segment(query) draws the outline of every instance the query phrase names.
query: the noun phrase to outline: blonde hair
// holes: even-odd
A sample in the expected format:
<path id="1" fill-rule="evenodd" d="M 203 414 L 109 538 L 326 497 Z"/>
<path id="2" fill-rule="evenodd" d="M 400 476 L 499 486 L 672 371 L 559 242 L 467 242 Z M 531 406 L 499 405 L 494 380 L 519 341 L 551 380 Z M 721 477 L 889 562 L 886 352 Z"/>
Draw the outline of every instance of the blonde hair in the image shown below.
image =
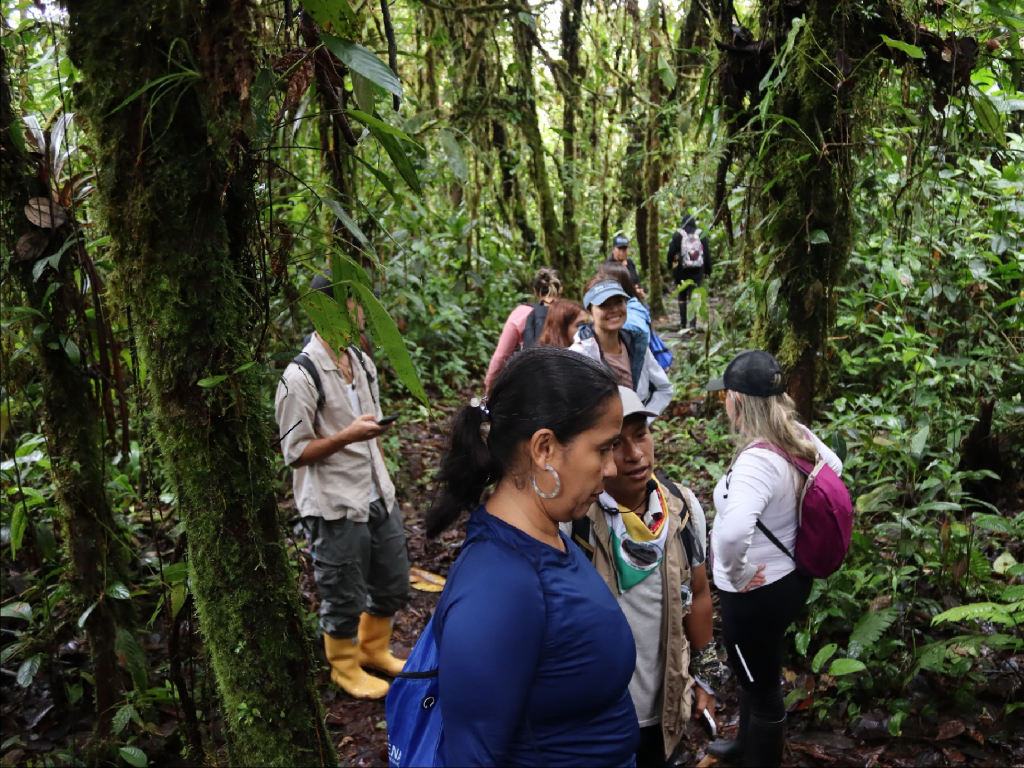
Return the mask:
<path id="1" fill-rule="evenodd" d="M 730 390 L 725 394 L 732 402 L 735 416 L 733 428 L 737 431 L 736 450 L 735 457 L 752 443 L 763 442 L 772 444 L 789 454 L 813 462 L 817 455 L 817 448 L 797 420 L 795 405 L 790 396 L 784 393 L 767 397 L 758 397 L 744 394 L 737 398 L 737 393 Z M 742 428 L 736 430 L 735 423 L 742 423 Z"/>

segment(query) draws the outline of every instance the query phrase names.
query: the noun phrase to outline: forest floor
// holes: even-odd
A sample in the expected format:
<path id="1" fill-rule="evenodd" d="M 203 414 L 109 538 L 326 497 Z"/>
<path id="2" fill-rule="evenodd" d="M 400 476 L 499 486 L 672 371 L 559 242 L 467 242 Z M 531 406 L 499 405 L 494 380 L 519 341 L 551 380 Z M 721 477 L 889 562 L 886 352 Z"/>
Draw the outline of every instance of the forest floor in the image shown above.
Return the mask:
<path id="1" fill-rule="evenodd" d="M 966 713 L 954 704 L 956 680 L 924 675 L 913 677 L 904 694 L 919 712 L 929 702 L 931 713 L 906 718 L 901 737 L 890 736 L 886 712 L 871 701 L 859 701 L 861 713 L 850 718 L 844 701 L 833 707 L 814 705 L 815 698 L 828 696 L 829 676 L 811 672 L 809 659 L 790 657 L 784 669 L 786 693 L 798 687 L 815 692 L 792 710 L 784 764 L 796 766 L 966 766 L 972 768 L 1024 764 L 1024 728 L 992 717 L 1006 705 L 1006 681 L 995 680 L 978 695 L 975 705 Z M 14 673 L 4 667 L 0 683 L 0 724 L 5 742 L 0 766 L 68 764 L 60 755 L 80 755 L 91 734 L 94 715 L 85 700 L 70 704 L 56 673 L 40 676 L 26 689 L 14 684 Z M 458 405 L 467 402 L 475 392 L 467 389 L 437 405 L 437 422 L 409 422 L 401 425 L 399 471 L 396 479 L 413 566 L 445 577 L 463 542 L 460 524 L 433 541 L 425 537 L 420 516 L 431 498 L 430 470 L 438 465 L 443 440 L 441 426 Z M 356 701 L 332 685 L 320 646 L 318 682 L 341 766 L 387 766 L 387 738 L 384 701 Z M 145 749 L 152 765 L 182 765 L 177 731 L 181 712 L 172 702 L 147 707 L 146 726 L 136 743 Z M 404 658 L 412 649 L 437 604 L 439 594 L 412 589 L 410 604 L 397 615 L 392 648 Z M 203 659 L 199 632 L 185 622 L 181 628 L 188 657 L 201 660 L 190 669 L 191 679 L 202 681 L 193 693 L 203 722 L 214 736 L 213 751 L 220 751 L 216 697 L 211 694 L 208 674 L 195 674 Z M 313 626 L 317 602 L 309 551 L 290 493 L 281 495 L 281 509 L 291 523 L 302 592 Z M 734 737 L 737 723 L 737 685 L 730 680 L 719 693 L 717 717 L 720 736 Z M 716 762 L 706 754 L 707 738 L 695 725 L 676 756 L 681 765 L 711 766 Z M 677 314 L 657 324 L 669 346 L 682 353 L 684 345 L 703 344 L 702 334 L 679 334 Z M 83 639 L 70 631 L 61 641 L 60 665 L 83 668 L 87 662 Z M 142 648 L 163 662 L 152 666 L 166 670 L 166 631 L 159 620 Z M 697 468 L 685 479 L 708 509 L 715 478 Z M 699 415 L 702 403 L 698 399 L 673 406 L 676 419 Z M 688 433 L 703 442 L 704 420 L 694 417 Z M 7 573 L 7 586 L 17 591 L 22 575 Z M 671 446 L 665 446 L 660 459 L 671 460 Z M 1024 661 L 1019 656 L 1006 662 L 1021 665 Z M 145 526 L 136 535 L 145 540 Z M 161 509 L 153 517 L 167 515 Z M 162 546 L 174 547 L 169 539 Z"/>

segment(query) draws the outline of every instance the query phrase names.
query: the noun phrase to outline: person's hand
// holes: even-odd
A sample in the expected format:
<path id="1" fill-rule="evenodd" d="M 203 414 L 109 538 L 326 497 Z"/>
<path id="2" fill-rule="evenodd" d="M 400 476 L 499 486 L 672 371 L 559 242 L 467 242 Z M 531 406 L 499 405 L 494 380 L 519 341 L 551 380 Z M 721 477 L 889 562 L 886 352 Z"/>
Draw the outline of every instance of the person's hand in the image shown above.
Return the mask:
<path id="1" fill-rule="evenodd" d="M 744 588 L 740 592 L 744 593 L 750 590 L 764 585 L 766 580 L 763 572 L 767 566 L 763 564 L 758 566 L 755 574 Z"/>
<path id="2" fill-rule="evenodd" d="M 700 720 L 704 709 L 707 709 L 713 721 L 715 717 L 715 697 L 707 692 L 696 683 L 694 687 L 696 698 L 695 705 L 692 709 L 692 716 L 694 720 Z"/>
<path id="3" fill-rule="evenodd" d="M 391 425 L 383 426 L 377 425 L 375 416 L 369 415 L 361 415 L 347 427 L 340 432 L 339 434 L 344 441 L 349 444 L 371 440 L 381 435 L 389 429 Z"/>

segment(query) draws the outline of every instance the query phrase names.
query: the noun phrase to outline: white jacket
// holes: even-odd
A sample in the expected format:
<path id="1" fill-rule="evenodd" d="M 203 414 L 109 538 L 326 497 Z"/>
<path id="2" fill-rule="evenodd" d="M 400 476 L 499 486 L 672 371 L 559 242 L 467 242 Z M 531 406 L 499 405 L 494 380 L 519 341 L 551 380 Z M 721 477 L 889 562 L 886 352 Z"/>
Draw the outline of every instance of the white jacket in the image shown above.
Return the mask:
<path id="1" fill-rule="evenodd" d="M 634 389 L 648 410 L 660 415 L 672 401 L 674 389 L 672 384 L 648 347 L 644 351 L 644 363 L 639 377 L 635 384 Z M 592 337 L 581 339 L 578 330 L 570 350 L 581 353 L 599 362 L 604 362 L 600 348 L 596 338 Z"/>

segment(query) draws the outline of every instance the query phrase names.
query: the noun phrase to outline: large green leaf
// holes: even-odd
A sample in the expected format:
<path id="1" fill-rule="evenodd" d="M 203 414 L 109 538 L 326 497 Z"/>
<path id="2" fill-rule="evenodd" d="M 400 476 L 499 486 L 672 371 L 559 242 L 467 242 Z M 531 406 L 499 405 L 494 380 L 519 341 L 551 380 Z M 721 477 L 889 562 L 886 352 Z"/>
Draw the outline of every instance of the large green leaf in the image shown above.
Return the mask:
<path id="1" fill-rule="evenodd" d="M 895 40 L 885 35 L 881 35 L 883 42 L 888 46 L 899 50 L 905 53 L 912 58 L 917 59 L 925 59 L 924 53 L 920 47 L 897 40 Z"/>
<path id="2" fill-rule="evenodd" d="M 363 268 L 343 254 L 336 250 L 332 254 L 331 260 L 332 280 L 337 283 L 357 282 L 372 289 L 372 285 L 369 277 Z M 339 299 L 339 294 L 335 293 L 335 301 Z"/>
<path id="3" fill-rule="evenodd" d="M 392 196 L 398 203 L 398 198 L 395 193 L 394 185 L 385 172 L 379 170 L 357 154 L 350 155 L 369 170 Z"/>
<path id="4" fill-rule="evenodd" d="M 412 394 L 426 406 L 430 403 L 397 325 L 377 299 L 370 288 L 360 283 L 353 283 L 360 296 L 360 303 L 364 310 L 375 339 L 381 344 L 395 372 Z"/>
<path id="5" fill-rule="evenodd" d="M 354 324 L 346 309 L 341 306 L 333 299 L 321 292 L 314 290 L 303 296 L 300 302 L 309 315 L 316 331 L 335 351 L 347 347 L 358 334 L 358 329 Z"/>
<path id="6" fill-rule="evenodd" d="M 382 120 L 378 116 L 371 115 L 359 110 L 349 109 L 346 113 L 363 123 L 372 130 L 375 128 L 380 131 L 410 142 L 420 149 L 422 149 L 413 139 L 400 129 L 390 125 Z"/>
<path id="7" fill-rule="evenodd" d="M 144 654 L 131 631 L 120 626 L 116 631 L 114 646 L 115 652 L 129 672 L 136 687 L 140 692 L 148 688 L 148 677 Z"/>
<path id="8" fill-rule="evenodd" d="M 371 80 L 354 71 L 351 74 L 352 78 L 354 95 L 357 103 L 361 111 L 371 114 L 375 111 L 375 102 L 373 85 Z"/>
<path id="9" fill-rule="evenodd" d="M 840 658 L 832 662 L 828 674 L 834 677 L 845 675 L 865 670 L 867 666 L 862 662 L 856 659 Z"/>
<path id="10" fill-rule="evenodd" d="M 1005 145 L 1005 134 L 999 112 L 989 97 L 980 91 L 974 91 L 974 111 L 983 130 L 992 136 L 1000 146 Z"/>
<path id="11" fill-rule="evenodd" d="M 926 424 L 916 432 L 911 441 L 911 455 L 915 462 L 920 462 L 924 454 L 930 434 L 930 426 Z"/>
<path id="12" fill-rule="evenodd" d="M 139 748 L 135 746 L 127 746 L 119 748 L 119 753 L 125 761 L 135 768 L 145 768 L 148 764 L 148 759 L 144 752 Z"/>
<path id="13" fill-rule="evenodd" d="M 323 29 L 329 25 L 332 31 L 339 34 L 347 32 L 354 32 L 358 22 L 356 16 L 347 0 L 303 0 L 302 6 Z"/>
<path id="14" fill-rule="evenodd" d="M 818 673 L 826 661 L 835 653 L 838 648 L 837 644 L 833 643 L 829 643 L 818 651 L 813 660 L 812 665 L 813 672 Z"/>
<path id="15" fill-rule="evenodd" d="M 359 44 L 330 35 L 325 33 L 322 37 L 325 46 L 340 59 L 348 67 L 396 96 L 403 97 L 403 92 L 401 82 L 386 64 L 373 53 Z"/>
<path id="16" fill-rule="evenodd" d="M 456 138 L 452 132 L 443 128 L 440 132 L 441 143 L 445 153 L 450 168 L 453 174 L 463 182 L 466 182 L 468 178 L 468 167 L 463 152 Z"/>
<path id="17" fill-rule="evenodd" d="M 338 202 L 327 198 L 322 198 L 322 202 L 329 208 L 342 223 L 356 238 L 366 249 L 371 249 L 370 243 L 367 237 L 361 230 L 358 225 L 348 214 Z"/>
<path id="18" fill-rule="evenodd" d="M 395 136 L 370 124 L 369 128 L 371 132 L 384 148 L 392 160 L 403 179 L 407 182 L 417 195 L 422 196 L 422 189 L 417 175 L 407 154 Z"/>

